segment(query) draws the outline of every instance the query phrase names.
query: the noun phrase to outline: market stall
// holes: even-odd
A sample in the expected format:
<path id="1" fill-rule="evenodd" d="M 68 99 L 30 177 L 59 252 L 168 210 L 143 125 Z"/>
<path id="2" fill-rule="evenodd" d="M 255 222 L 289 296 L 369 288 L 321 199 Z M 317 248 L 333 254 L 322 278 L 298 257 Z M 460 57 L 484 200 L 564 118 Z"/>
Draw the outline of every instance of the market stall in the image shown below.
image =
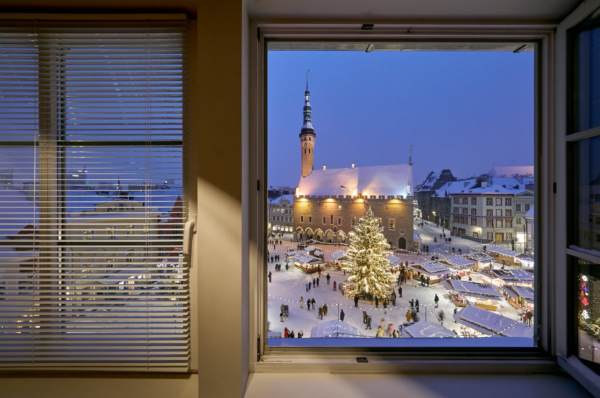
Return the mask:
<path id="1" fill-rule="evenodd" d="M 501 288 L 507 299 L 508 303 L 516 309 L 520 310 L 524 310 L 533 312 L 534 308 L 534 288 L 526 286 L 505 285 Z"/>
<path id="2" fill-rule="evenodd" d="M 390 266 L 389 264 L 390 269 L 398 269 L 402 264 L 403 263 L 400 258 L 394 255 L 390 254 L 388 254 L 387 259 L 390 263 Z"/>
<path id="3" fill-rule="evenodd" d="M 479 283 L 450 279 L 443 282 L 443 286 L 449 291 L 451 301 L 458 307 L 465 307 L 469 305 L 473 305 L 484 309 L 493 311 L 497 309 L 498 301 L 502 300 L 503 295 L 494 285 L 483 283 Z"/>
<path id="4" fill-rule="evenodd" d="M 513 265 L 517 263 L 517 258 L 523 254 L 506 248 L 500 247 L 492 246 L 488 248 L 488 253 L 493 256 L 496 261 L 503 264 L 509 265 Z"/>
<path id="5" fill-rule="evenodd" d="M 520 265 L 520 266 L 529 268 L 533 268 L 535 264 L 535 260 L 527 255 L 522 254 L 515 259 L 516 265 Z"/>
<path id="6" fill-rule="evenodd" d="M 506 337 L 518 337 L 533 338 L 533 328 L 523 323 L 490 311 L 472 306 L 468 306 L 453 315 L 456 322 L 461 324 L 461 332 L 466 337 L 493 337 L 497 336 Z"/>
<path id="7" fill-rule="evenodd" d="M 347 262 L 347 260 L 345 256 L 347 251 L 343 250 L 339 250 L 332 253 L 331 256 L 333 264 L 338 270 Z"/>
<path id="8" fill-rule="evenodd" d="M 350 325 L 340 320 L 335 319 L 321 322 L 316 326 L 312 328 L 310 338 L 365 338 L 365 335 L 359 331 L 356 327 Z"/>
<path id="9" fill-rule="evenodd" d="M 445 279 L 447 275 L 451 273 L 451 271 L 446 264 L 438 262 L 426 262 L 421 264 L 411 264 L 408 268 L 410 272 L 412 278 L 419 280 L 422 274 L 423 275 L 430 278 L 429 285 L 439 283 Z"/>
<path id="10" fill-rule="evenodd" d="M 298 253 L 290 259 L 294 264 L 295 267 L 299 269 L 308 274 L 313 273 L 318 271 L 321 264 L 323 263 L 322 259 L 312 256 L 306 253 Z"/>
<path id="11" fill-rule="evenodd" d="M 452 255 L 447 255 L 442 259 L 440 261 L 441 263 L 449 265 L 453 275 L 466 276 L 470 274 L 476 266 L 475 261 L 471 259 L 466 258 L 462 256 Z"/>
<path id="12" fill-rule="evenodd" d="M 503 270 L 497 269 L 492 269 L 481 272 L 483 282 L 493 284 L 497 286 L 512 285 L 533 287 L 534 277 L 534 273 L 527 270 L 513 269 L 507 269 Z"/>
<path id="13" fill-rule="evenodd" d="M 441 325 L 437 323 L 430 322 L 424 321 L 420 321 L 402 329 L 402 336 L 406 338 L 454 338 L 459 337 L 452 332 L 452 331 Z"/>
<path id="14" fill-rule="evenodd" d="M 466 258 L 475 261 L 475 266 L 473 270 L 476 271 L 486 269 L 490 269 L 492 264 L 494 263 L 494 258 L 487 254 L 482 252 L 472 252 L 463 256 Z"/>

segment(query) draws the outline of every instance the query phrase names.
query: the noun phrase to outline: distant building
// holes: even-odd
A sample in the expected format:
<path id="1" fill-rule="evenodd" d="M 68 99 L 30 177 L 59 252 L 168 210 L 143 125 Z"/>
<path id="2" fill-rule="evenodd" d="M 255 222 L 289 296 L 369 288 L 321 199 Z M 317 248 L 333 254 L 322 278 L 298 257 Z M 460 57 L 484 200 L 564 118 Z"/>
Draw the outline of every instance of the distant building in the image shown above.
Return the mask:
<path id="1" fill-rule="evenodd" d="M 453 182 L 457 180 L 449 169 L 444 169 L 438 174 L 432 172 L 428 175 L 423 183 L 419 185 L 415 192 L 415 197 L 420 215 L 422 219 L 434 222 L 448 228 L 450 227 L 450 201 L 448 193 L 444 191 L 440 192 L 438 191 L 449 182 Z"/>
<path id="2" fill-rule="evenodd" d="M 85 165 L 82 169 L 72 171 L 68 171 L 66 175 L 65 182 L 67 189 L 88 189 L 87 170 Z"/>
<path id="3" fill-rule="evenodd" d="M 534 210 L 534 206 L 530 206 L 532 207 L 526 213 L 523 217 L 526 222 L 526 249 L 529 251 L 535 251 L 535 231 Z"/>
<path id="4" fill-rule="evenodd" d="M 273 232 L 293 232 L 293 209 L 294 195 L 285 195 L 278 198 L 278 200 L 269 201 L 269 223 L 268 221 L 269 230 Z"/>
<path id="5" fill-rule="evenodd" d="M 278 186 L 274 187 L 270 187 L 268 190 L 268 199 L 273 200 L 278 198 L 282 196 L 290 195 L 294 195 L 296 190 L 296 188 L 287 186 Z"/>
<path id="6" fill-rule="evenodd" d="M 366 204 L 370 205 L 376 217 L 379 217 L 385 238 L 391 247 L 414 250 L 413 219 L 413 199 L 412 160 L 409 164 L 385 166 L 343 168 L 315 170 L 313 166 L 316 134 L 312 126 L 308 84 L 305 92 L 304 121 L 299 137 L 301 153 L 301 176 L 293 204 L 293 217 L 294 239 L 300 241 L 311 239 L 331 243 L 348 243 L 350 234 L 354 234 L 354 227 L 365 212 Z"/>

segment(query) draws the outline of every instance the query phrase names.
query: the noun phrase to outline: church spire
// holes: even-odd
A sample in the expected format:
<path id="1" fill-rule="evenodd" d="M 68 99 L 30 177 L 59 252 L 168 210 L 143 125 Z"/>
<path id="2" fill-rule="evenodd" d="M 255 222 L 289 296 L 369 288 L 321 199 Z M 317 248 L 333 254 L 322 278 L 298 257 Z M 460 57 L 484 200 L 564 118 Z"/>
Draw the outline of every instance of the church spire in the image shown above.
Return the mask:
<path id="1" fill-rule="evenodd" d="M 412 158 L 412 144 L 411 142 L 410 148 L 409 161 L 409 165 L 413 166 L 411 165 L 413 165 Z"/>
<path id="2" fill-rule="evenodd" d="M 303 120 L 303 124 L 301 134 L 310 133 L 314 134 L 314 130 L 312 124 L 311 118 L 312 110 L 310 103 L 310 94 L 308 84 L 308 75 L 309 69 L 306 73 L 306 81 L 305 100 L 305 104 L 303 108 L 303 113 L 304 115 Z"/>

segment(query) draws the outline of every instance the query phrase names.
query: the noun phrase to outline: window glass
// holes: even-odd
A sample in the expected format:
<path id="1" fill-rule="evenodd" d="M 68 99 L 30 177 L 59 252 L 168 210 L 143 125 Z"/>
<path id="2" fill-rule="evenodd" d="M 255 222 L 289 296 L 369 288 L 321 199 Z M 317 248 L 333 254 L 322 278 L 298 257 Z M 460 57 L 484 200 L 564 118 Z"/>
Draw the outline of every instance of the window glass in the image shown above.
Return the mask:
<path id="1" fill-rule="evenodd" d="M 576 350 L 578 357 L 591 367 L 595 372 L 600 374 L 600 269 L 600 265 L 582 259 L 570 258 L 575 267 L 575 280 L 576 286 L 574 290 L 575 297 L 574 302 L 575 308 L 573 312 L 574 318 L 573 320 L 577 327 Z"/>
<path id="2" fill-rule="evenodd" d="M 534 180 L 534 54 L 530 52 L 320 51 L 290 51 L 283 42 L 270 42 L 267 57 L 267 175 L 268 197 L 275 201 L 287 188 L 291 192 L 290 205 L 296 215 L 291 230 L 283 230 L 282 245 L 272 246 L 263 270 L 267 288 L 265 324 L 269 346 L 328 345 L 384 346 L 419 345 L 425 337 L 439 345 L 473 345 L 473 338 L 506 337 L 511 341 L 491 338 L 477 345 L 533 346 L 535 316 L 524 300 L 511 299 L 533 295 L 534 253 L 526 246 L 523 228 L 512 228 L 512 199 L 532 188 Z M 315 217 L 315 225 L 301 223 L 304 217 Z M 310 44 L 294 42 L 294 49 Z M 480 156 L 459 156 L 476 152 Z M 526 284 L 528 292 L 518 289 Z"/>
<path id="3" fill-rule="evenodd" d="M 575 75 L 576 80 L 575 85 L 576 89 L 575 100 L 575 104 L 577 111 L 575 122 L 575 131 L 584 131 L 595 127 L 600 126 L 600 28 L 579 32 L 576 41 L 577 50 L 578 55 L 576 63 L 577 72 Z"/>

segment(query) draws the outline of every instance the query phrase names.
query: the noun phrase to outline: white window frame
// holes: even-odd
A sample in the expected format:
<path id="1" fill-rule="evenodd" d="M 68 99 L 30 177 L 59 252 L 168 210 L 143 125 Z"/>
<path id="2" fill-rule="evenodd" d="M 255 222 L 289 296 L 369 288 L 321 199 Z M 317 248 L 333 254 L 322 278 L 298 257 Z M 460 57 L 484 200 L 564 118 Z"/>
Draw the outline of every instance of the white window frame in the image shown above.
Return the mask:
<path id="1" fill-rule="evenodd" d="M 554 24 L 540 23 L 506 24 L 495 22 L 478 25 L 455 23 L 417 23 L 389 22 L 380 31 L 362 32 L 360 23 L 306 20 L 300 21 L 262 21 L 256 20 L 251 22 L 251 30 L 257 31 L 257 41 L 250 40 L 250 145 L 249 166 L 250 180 L 266 180 L 266 114 L 265 105 L 266 52 L 265 41 L 278 39 L 311 41 L 315 40 L 362 41 L 368 43 L 388 40 L 405 41 L 420 40 L 441 42 L 451 40 L 500 41 L 533 43 L 536 48 L 536 105 L 535 160 L 540 174 L 547 177 L 535 179 L 537 192 L 551 192 L 554 154 L 546 142 L 554 136 L 553 89 L 553 74 Z M 348 352 L 348 349 L 338 350 L 330 348 L 325 352 L 309 348 L 297 348 L 269 347 L 266 343 L 266 296 L 267 292 L 265 255 L 250 257 L 251 279 L 250 295 L 253 303 L 250 307 L 251 330 L 250 341 L 261 341 L 250 348 L 251 366 L 254 371 L 301 371 L 305 369 L 314 369 L 314 362 L 319 363 L 319 370 L 330 371 L 346 369 L 347 361 L 343 364 L 327 353 Z M 554 347 L 549 339 L 551 333 L 548 313 L 548 290 L 540 289 L 535 302 L 539 329 L 544 332 L 534 336 L 538 349 L 528 350 L 511 350 L 510 354 L 514 360 L 504 360 L 501 365 L 493 360 L 491 366 L 474 366 L 470 368 L 477 372 L 485 369 L 492 372 L 513 371 L 520 367 L 529 371 L 534 367 L 554 366 L 552 361 L 544 359 L 554 352 Z M 251 241 L 257 242 L 259 251 L 266 250 L 265 236 L 262 232 L 267 226 L 262 223 L 267 194 L 263 191 L 249 190 L 251 211 L 256 210 L 260 215 L 250 227 Z M 414 369 L 414 365 L 407 362 L 407 351 L 387 350 L 383 357 L 369 350 L 352 348 L 352 352 L 369 353 L 369 357 L 383 359 L 377 365 L 381 371 L 385 369 L 391 370 Z M 451 362 L 464 360 L 473 365 L 470 359 L 482 356 L 497 358 L 497 350 L 479 348 L 462 352 L 460 358 L 454 355 L 447 357 Z M 539 246 L 539 237 L 536 241 L 536 254 L 550 264 L 553 260 L 548 254 L 551 245 Z M 552 199 L 538 195 L 535 199 L 536 212 L 549 212 L 548 202 Z M 548 274 L 536 276 L 536 283 L 548 283 Z M 544 228 L 548 231 L 552 230 L 554 220 L 547 219 Z M 301 364 L 299 358 L 308 354 L 312 360 Z M 542 163 L 539 159 L 540 149 L 547 155 Z M 539 221 L 535 225 L 538 238 L 541 230 Z M 368 371 L 369 366 L 358 368 L 350 367 L 359 371 Z M 435 351 L 438 355 L 434 362 L 439 366 L 440 351 Z M 448 370 L 454 365 L 448 364 Z M 526 351 L 528 359 L 524 357 Z"/>

